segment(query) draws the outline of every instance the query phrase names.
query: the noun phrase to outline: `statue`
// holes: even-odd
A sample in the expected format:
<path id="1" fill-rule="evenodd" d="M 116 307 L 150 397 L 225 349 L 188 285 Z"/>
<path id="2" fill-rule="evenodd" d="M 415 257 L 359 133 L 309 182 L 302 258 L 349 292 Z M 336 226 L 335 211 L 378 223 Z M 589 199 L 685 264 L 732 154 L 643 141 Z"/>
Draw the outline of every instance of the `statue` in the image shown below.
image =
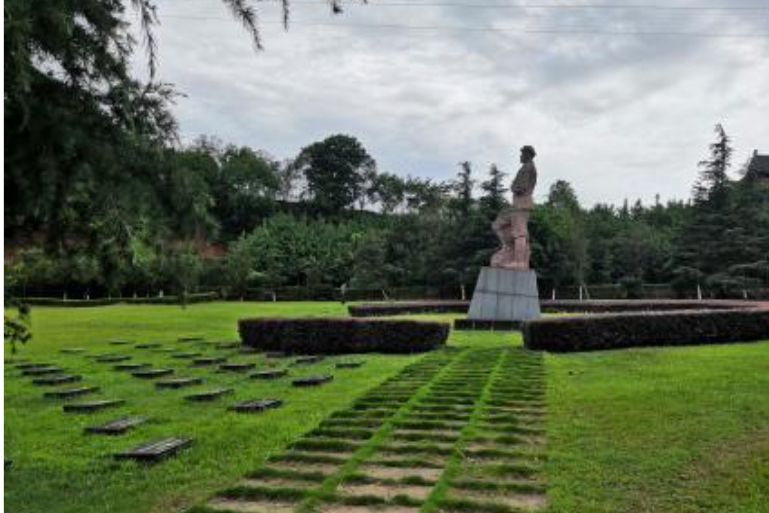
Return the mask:
<path id="1" fill-rule="evenodd" d="M 533 193 L 537 180 L 537 170 L 533 161 L 536 153 L 533 147 L 528 145 L 521 148 L 520 161 L 522 165 L 512 183 L 513 201 L 512 207 L 502 210 L 493 224 L 493 228 L 501 242 L 502 248 L 493 255 L 491 261 L 491 268 L 526 270 L 530 269 L 530 248 L 528 234 L 528 222 L 533 205 Z"/>

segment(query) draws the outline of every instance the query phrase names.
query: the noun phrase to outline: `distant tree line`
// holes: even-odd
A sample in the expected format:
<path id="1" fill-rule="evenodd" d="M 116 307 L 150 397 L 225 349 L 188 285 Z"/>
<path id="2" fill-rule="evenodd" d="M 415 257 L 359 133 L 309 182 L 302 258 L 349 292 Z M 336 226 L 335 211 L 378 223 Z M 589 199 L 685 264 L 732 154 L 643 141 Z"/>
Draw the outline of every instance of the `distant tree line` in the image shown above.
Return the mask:
<path id="1" fill-rule="evenodd" d="M 123 20 L 124 2 L 55 2 L 11 0 L 5 3 L 5 234 L 10 256 L 6 261 L 6 283 L 15 295 L 115 296 L 164 292 L 175 294 L 218 287 L 238 296 L 253 287 L 312 286 L 384 288 L 417 285 L 464 287 L 471 289 L 480 267 L 486 264 L 498 245 L 490 224 L 509 199 L 508 177 L 494 165 L 480 172 L 468 162 L 461 163 L 455 179 L 442 182 L 402 175 L 380 168 L 358 139 L 337 134 L 309 145 L 288 161 L 279 161 L 264 152 L 203 137 L 189 146 L 180 145 L 171 106 L 176 94 L 171 86 L 157 82 L 142 83 L 130 74 L 130 60 L 136 45 Z M 533 263 L 546 289 L 620 282 L 631 295 L 642 282 L 670 283 L 684 291 L 700 287 L 723 294 L 769 285 L 769 193 L 766 182 L 728 179 L 732 156 L 731 141 L 719 126 L 690 201 L 583 208 L 570 184 L 557 181 L 532 216 Z M 152 3 L 140 1 L 133 4 L 152 18 Z M 221 258 L 212 258 L 212 249 L 222 248 Z"/>

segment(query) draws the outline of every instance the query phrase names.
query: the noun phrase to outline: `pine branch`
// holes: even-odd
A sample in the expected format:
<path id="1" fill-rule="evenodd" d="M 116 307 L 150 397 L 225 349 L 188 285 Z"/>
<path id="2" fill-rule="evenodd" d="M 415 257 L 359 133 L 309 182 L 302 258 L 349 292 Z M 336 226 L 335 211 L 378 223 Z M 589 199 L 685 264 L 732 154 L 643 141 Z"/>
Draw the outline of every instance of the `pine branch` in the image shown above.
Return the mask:
<path id="1" fill-rule="evenodd" d="M 157 42 L 153 28 L 158 22 L 156 7 L 151 0 L 131 0 L 133 7 L 138 11 L 141 23 L 143 42 L 147 55 L 150 74 L 150 81 L 155 79 L 157 68 Z"/>

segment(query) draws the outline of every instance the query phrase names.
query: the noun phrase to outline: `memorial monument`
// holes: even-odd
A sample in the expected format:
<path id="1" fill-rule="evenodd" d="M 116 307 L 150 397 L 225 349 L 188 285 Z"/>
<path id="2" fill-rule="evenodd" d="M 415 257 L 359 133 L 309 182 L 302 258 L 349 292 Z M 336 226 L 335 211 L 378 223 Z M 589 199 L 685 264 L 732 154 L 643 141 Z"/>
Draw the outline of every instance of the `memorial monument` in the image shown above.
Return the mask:
<path id="1" fill-rule="evenodd" d="M 537 180 L 537 171 L 534 161 L 536 153 L 532 146 L 524 146 L 521 150 L 520 160 L 521 166 L 512 184 L 513 199 L 512 206 L 501 211 L 493 224 L 493 228 L 501 243 L 501 248 L 492 256 L 490 267 L 482 268 L 470 305 L 467 322 L 501 327 L 502 329 L 523 321 L 540 318 L 540 310 L 536 272 L 530 268 L 530 245 L 528 231 L 528 221 L 534 204 L 533 195 Z"/>

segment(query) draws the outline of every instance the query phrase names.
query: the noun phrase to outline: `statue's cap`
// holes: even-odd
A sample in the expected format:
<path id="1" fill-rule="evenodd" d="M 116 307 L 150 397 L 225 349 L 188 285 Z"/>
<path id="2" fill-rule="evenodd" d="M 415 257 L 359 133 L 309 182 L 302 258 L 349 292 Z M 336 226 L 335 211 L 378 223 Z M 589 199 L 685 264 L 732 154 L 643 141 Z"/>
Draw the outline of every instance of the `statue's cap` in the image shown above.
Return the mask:
<path id="1" fill-rule="evenodd" d="M 521 148 L 521 153 L 531 155 L 529 156 L 534 157 L 536 156 L 536 152 L 533 146 L 529 145 L 526 145 Z"/>

